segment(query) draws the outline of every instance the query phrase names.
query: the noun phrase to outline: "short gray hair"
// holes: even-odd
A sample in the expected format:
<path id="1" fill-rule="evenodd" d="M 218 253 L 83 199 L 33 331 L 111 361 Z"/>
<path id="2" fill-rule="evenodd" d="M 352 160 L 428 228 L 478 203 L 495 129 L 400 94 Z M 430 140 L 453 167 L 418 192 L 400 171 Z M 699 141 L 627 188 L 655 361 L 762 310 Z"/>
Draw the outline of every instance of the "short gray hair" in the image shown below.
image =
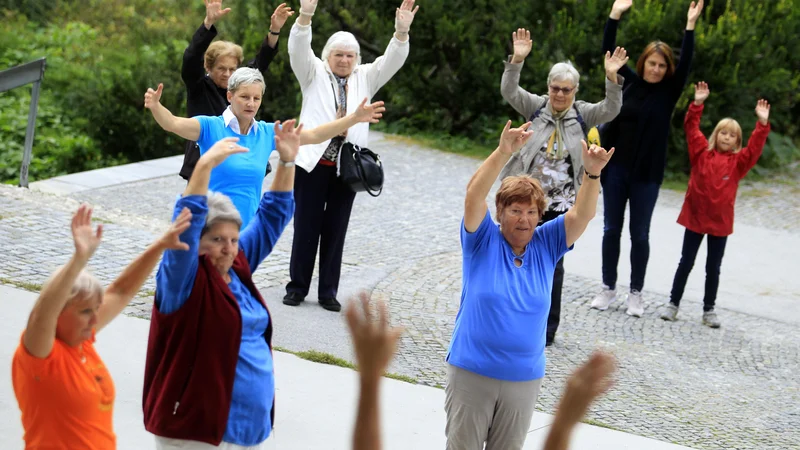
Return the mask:
<path id="1" fill-rule="evenodd" d="M 89 300 L 98 297 L 102 298 L 104 290 L 103 286 L 98 279 L 84 268 L 78 274 L 67 296 L 68 296 L 64 309 L 81 300 Z M 62 265 L 56 269 L 50 277 L 46 280 L 41 289 L 42 292 L 52 282 L 55 277 L 63 271 L 65 266 Z"/>
<path id="2" fill-rule="evenodd" d="M 209 192 L 207 198 L 208 212 L 206 218 L 206 222 L 201 234 L 202 235 L 211 229 L 216 224 L 224 222 L 229 222 L 237 224 L 237 228 L 241 228 L 242 224 L 241 215 L 229 197 L 218 192 Z"/>
<path id="3" fill-rule="evenodd" d="M 334 50 L 352 51 L 356 53 L 356 65 L 361 64 L 360 46 L 356 38 L 352 33 L 344 31 L 338 31 L 329 37 L 322 51 L 321 58 L 323 61 L 327 62 L 330 53 Z"/>
<path id="4" fill-rule="evenodd" d="M 262 88 L 262 96 L 265 91 L 265 82 L 261 73 L 256 69 L 247 67 L 243 67 L 236 70 L 230 77 L 228 81 L 228 91 L 232 93 L 239 89 L 242 86 L 260 83 Z"/>
<path id="5" fill-rule="evenodd" d="M 553 65 L 548 76 L 548 81 L 547 79 L 548 86 L 554 81 L 568 81 L 572 83 L 574 88 L 578 88 L 579 84 L 580 76 L 578 72 L 570 61 L 564 61 Z"/>

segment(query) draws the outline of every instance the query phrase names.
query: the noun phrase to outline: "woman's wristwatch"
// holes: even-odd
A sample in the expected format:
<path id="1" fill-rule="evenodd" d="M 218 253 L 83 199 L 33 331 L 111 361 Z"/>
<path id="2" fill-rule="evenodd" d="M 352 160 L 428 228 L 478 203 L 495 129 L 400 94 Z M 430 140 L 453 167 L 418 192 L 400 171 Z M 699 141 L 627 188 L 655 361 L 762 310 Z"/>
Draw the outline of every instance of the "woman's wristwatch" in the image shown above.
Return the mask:
<path id="1" fill-rule="evenodd" d="M 585 167 L 584 166 L 584 171 L 588 178 L 593 179 L 599 179 L 600 177 L 600 175 L 593 175 L 586 171 Z"/>
<path id="2" fill-rule="evenodd" d="M 294 167 L 295 165 L 295 161 L 284 161 L 279 159 L 279 163 L 278 161 L 279 166 L 284 167 Z"/>

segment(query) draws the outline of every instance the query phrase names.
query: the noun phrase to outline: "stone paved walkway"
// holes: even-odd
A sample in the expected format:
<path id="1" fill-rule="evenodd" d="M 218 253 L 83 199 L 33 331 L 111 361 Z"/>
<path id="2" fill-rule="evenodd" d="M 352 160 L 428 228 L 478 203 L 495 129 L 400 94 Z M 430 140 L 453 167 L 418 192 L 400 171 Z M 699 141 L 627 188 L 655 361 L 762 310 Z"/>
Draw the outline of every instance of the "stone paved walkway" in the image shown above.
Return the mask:
<path id="1" fill-rule="evenodd" d="M 681 309 L 681 321 L 666 324 L 657 318 L 657 306 L 667 300 L 664 295 L 647 292 L 645 318 L 628 318 L 621 303 L 605 312 L 590 310 L 588 305 L 599 281 L 567 273 L 564 290 L 562 325 L 555 345 L 547 350 L 548 371 L 537 408 L 551 413 L 562 389 L 565 377 L 598 346 L 613 350 L 621 364 L 617 385 L 587 416 L 595 422 L 632 433 L 698 448 L 719 449 L 783 449 L 800 447 L 800 378 L 798 374 L 800 338 L 794 325 L 725 310 L 723 329 L 713 331 L 701 325 L 699 307 Z M 444 385 L 445 375 L 444 359 L 459 301 L 461 274 L 458 233 L 465 184 L 479 163 L 475 160 L 401 144 L 375 135 L 372 146 L 387 163 L 387 189 L 377 200 L 364 195 L 357 196 L 344 256 L 343 285 L 369 288 L 389 301 L 393 319 L 408 328 L 392 370 L 415 377 L 423 384 Z M 0 185 L 0 240 L 5 248 L 0 257 L 0 282 L 35 289 L 72 251 L 68 228 L 70 214 L 81 201 L 91 202 L 106 230 L 103 243 L 90 266 L 107 283 L 166 226 L 176 194 L 186 185 L 178 176 L 171 176 L 88 191 L 61 197 Z M 319 342 L 319 348 L 349 358 L 347 337 L 340 316 L 324 312 L 310 301 L 295 310 L 279 304 L 282 288 L 288 280 L 288 263 L 292 232 L 291 224 L 254 279 L 274 310 L 278 345 L 295 350 L 308 348 L 308 334 Z M 798 234 L 800 196 L 792 185 L 743 187 L 737 207 L 737 222 Z M 125 313 L 148 318 L 153 289 L 152 279 Z M 679 207 L 683 195 L 663 190 L 658 207 Z M 280 332 L 292 320 L 291 333 Z"/>

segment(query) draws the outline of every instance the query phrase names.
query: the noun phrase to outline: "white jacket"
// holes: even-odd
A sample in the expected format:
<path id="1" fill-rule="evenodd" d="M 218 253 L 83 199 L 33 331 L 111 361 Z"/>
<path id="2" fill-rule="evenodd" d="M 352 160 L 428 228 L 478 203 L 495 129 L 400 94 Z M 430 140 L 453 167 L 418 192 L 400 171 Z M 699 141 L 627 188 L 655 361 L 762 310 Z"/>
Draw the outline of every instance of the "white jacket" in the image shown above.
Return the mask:
<path id="1" fill-rule="evenodd" d="M 336 120 L 337 94 L 338 89 L 328 64 L 315 56 L 311 47 L 311 25 L 302 26 L 295 22 L 290 32 L 288 46 L 291 67 L 300 84 L 303 97 L 300 122 L 308 129 Z M 347 114 L 354 112 L 365 97 L 371 103 L 373 95 L 402 67 L 409 53 L 409 41 L 401 42 L 393 36 L 383 55 L 370 64 L 361 64 L 355 67 L 348 80 L 347 107 Z M 329 140 L 322 143 L 301 146 L 296 159 L 296 164 L 309 172 L 313 170 L 329 144 Z M 363 122 L 355 125 L 348 129 L 346 140 L 361 147 L 367 147 L 369 123 Z"/>

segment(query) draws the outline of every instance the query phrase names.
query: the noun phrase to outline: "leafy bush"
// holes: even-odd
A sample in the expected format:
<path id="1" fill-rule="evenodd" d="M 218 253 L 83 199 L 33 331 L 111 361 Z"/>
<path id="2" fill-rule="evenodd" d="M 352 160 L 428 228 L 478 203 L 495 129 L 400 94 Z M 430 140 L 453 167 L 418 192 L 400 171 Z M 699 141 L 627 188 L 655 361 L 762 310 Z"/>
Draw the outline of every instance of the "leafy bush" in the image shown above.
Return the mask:
<path id="1" fill-rule="evenodd" d="M 17 11 L 6 15 L 0 35 L 0 68 L 45 56 L 49 59 L 44 89 L 52 95 L 52 106 L 69 118 L 79 134 L 88 135 L 103 152 L 115 159 L 137 160 L 179 153 L 182 141 L 160 130 L 142 104 L 145 88 L 165 83 L 164 104 L 176 114 L 185 114 L 185 94 L 179 75 L 182 52 L 204 15 L 203 2 L 176 0 L 151 1 L 61 0 L 0 1 L 0 6 Z M 474 140 L 478 146 L 493 148 L 502 123 L 508 118 L 521 119 L 501 98 L 499 88 L 504 60 L 511 51 L 511 32 L 520 26 L 531 29 L 535 45 L 521 75 L 521 85 L 532 92 L 545 93 L 546 76 L 553 63 L 569 58 L 581 72 L 580 99 L 599 102 L 603 95 L 601 37 L 612 0 L 540 0 L 536 2 L 469 0 L 459 2 L 423 1 L 411 31 L 411 51 L 405 66 L 376 96 L 388 104 L 383 130 L 432 133 Z M 709 132 L 718 120 L 727 116 L 737 118 L 748 135 L 755 123 L 753 109 L 759 96 L 771 101 L 773 132 L 759 166 L 764 170 L 783 167 L 798 158 L 797 142 L 800 135 L 800 30 L 800 0 L 708 0 L 696 32 L 696 50 L 690 82 L 706 80 L 712 89 L 702 127 Z M 339 29 L 353 32 L 361 44 L 363 61 L 370 62 L 382 54 L 393 32 L 394 11 L 400 0 L 322 0 L 314 17 L 312 46 L 319 56 L 328 36 Z M 647 42 L 659 38 L 679 50 L 689 1 L 638 0 L 621 24 L 617 43 L 628 48 L 633 65 Z M 298 116 L 300 104 L 300 89 L 289 66 L 286 47 L 291 18 L 279 40 L 280 52 L 271 66 L 260 117 L 268 121 Z M 218 23 L 220 38 L 243 44 L 247 58 L 254 55 L 268 30 L 270 16 L 278 1 L 269 3 L 226 0 L 233 12 Z M 667 176 L 682 177 L 689 171 L 681 122 L 693 92 L 688 85 L 673 117 Z M 29 22 L 21 12 L 30 15 L 37 22 Z"/>

